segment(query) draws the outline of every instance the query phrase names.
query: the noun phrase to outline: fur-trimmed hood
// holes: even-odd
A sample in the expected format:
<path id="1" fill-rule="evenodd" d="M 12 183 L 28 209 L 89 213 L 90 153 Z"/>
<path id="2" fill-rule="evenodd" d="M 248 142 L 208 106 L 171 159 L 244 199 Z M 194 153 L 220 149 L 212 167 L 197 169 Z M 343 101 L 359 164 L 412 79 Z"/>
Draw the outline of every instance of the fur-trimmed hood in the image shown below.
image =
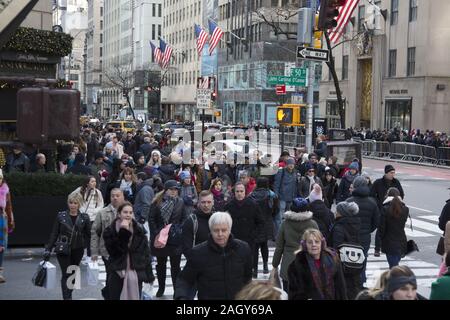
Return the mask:
<path id="1" fill-rule="evenodd" d="M 383 205 L 388 203 L 392 201 L 394 198 L 395 197 L 390 196 L 388 197 L 383 201 Z M 400 201 L 404 204 L 404 202 L 401 197 L 398 197 Z"/>
<path id="2" fill-rule="evenodd" d="M 288 220 L 299 221 L 303 221 L 311 219 L 313 217 L 313 213 L 310 211 L 300 212 L 286 211 L 284 214 L 284 218 Z"/>

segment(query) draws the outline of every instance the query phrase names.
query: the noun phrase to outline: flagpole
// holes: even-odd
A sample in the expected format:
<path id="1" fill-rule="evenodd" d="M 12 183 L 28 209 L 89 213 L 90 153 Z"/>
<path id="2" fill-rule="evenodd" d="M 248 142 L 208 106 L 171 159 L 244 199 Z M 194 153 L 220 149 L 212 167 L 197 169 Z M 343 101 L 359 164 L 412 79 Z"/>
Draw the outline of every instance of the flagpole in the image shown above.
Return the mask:
<path id="1" fill-rule="evenodd" d="M 229 33 L 230 33 L 230 34 L 241 41 L 245 41 L 244 40 L 242 40 L 246 38 L 241 38 L 232 32 L 230 31 L 224 31 Z M 218 25 L 215 21 L 209 18 L 207 19 L 213 22 L 217 25 Z"/>

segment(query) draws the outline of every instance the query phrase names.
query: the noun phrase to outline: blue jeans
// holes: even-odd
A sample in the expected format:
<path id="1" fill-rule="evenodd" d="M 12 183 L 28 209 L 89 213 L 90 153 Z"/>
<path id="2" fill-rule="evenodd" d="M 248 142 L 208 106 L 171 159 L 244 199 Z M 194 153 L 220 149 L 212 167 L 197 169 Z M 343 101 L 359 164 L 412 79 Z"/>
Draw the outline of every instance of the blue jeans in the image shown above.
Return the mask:
<path id="1" fill-rule="evenodd" d="M 275 226 L 274 230 L 275 234 L 274 236 L 275 240 L 278 234 L 279 230 L 279 229 L 281 225 L 283 213 L 288 210 L 290 209 L 292 202 L 290 201 L 288 202 L 283 200 L 279 200 L 279 210 L 277 214 L 273 217 L 274 226 Z"/>
<path id="2" fill-rule="evenodd" d="M 389 269 L 392 269 L 392 267 L 397 266 L 398 266 L 401 259 L 401 256 L 399 255 L 393 254 L 395 255 L 390 254 L 386 254 L 387 260 L 389 265 Z"/>

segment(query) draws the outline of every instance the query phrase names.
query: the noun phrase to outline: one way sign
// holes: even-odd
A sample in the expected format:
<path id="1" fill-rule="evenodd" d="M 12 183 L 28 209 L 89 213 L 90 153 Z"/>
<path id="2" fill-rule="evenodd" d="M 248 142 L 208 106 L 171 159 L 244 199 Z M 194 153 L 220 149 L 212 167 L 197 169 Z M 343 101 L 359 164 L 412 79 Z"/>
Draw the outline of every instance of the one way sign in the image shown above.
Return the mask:
<path id="1" fill-rule="evenodd" d="M 318 49 L 307 47 L 298 46 L 297 49 L 297 58 L 310 60 L 323 61 L 328 62 L 329 60 L 329 52 L 328 50 Z"/>

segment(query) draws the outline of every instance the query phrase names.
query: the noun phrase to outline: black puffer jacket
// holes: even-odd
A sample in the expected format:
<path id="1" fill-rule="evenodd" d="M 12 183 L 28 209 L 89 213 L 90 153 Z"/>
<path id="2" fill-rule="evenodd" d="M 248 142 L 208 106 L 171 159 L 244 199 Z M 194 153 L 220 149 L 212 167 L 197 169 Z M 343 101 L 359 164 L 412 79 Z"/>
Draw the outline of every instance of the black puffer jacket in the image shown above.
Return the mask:
<path id="1" fill-rule="evenodd" d="M 208 223 L 210 217 L 212 213 L 208 215 L 197 209 L 191 214 L 195 214 L 197 222 L 197 231 L 195 237 L 195 246 L 203 242 L 208 240 L 210 232 Z M 189 215 L 184 222 L 182 227 L 183 237 L 182 249 L 184 256 L 188 257 L 193 246 L 194 238 L 194 219 Z"/>
<path id="2" fill-rule="evenodd" d="M 309 208 L 313 215 L 313 220 L 318 224 L 319 228 L 325 239 L 329 239 L 330 230 L 334 222 L 334 215 L 332 211 L 326 206 L 324 202 L 320 200 L 316 200 L 309 204 Z"/>
<path id="3" fill-rule="evenodd" d="M 181 243 L 179 246 L 167 245 L 163 248 L 154 248 L 154 242 L 156 237 L 159 233 L 165 226 L 165 223 L 162 218 L 160 208 L 160 204 L 158 204 L 154 201 L 151 206 L 150 210 L 149 221 L 151 247 L 151 251 L 152 255 L 159 257 L 171 256 L 176 255 L 181 255 L 182 251 Z M 186 217 L 186 211 L 184 205 L 184 201 L 179 197 L 177 197 L 172 213 L 169 219 L 168 224 L 178 224 L 182 225 Z M 163 199 L 162 202 L 167 201 Z"/>
<path id="4" fill-rule="evenodd" d="M 390 212 L 391 201 L 394 199 L 392 197 L 388 197 L 383 204 L 383 211 L 380 218 L 379 232 L 382 243 L 381 244 L 381 251 L 386 254 L 399 255 L 403 256 L 406 254 L 407 246 L 407 240 L 404 228 L 409 214 L 409 209 L 406 205 L 402 204 L 402 210 L 401 214 L 399 218 L 394 217 Z"/>
<path id="5" fill-rule="evenodd" d="M 254 200 L 250 198 L 246 198 L 240 202 L 234 199 L 226 205 L 225 210 L 229 212 L 232 218 L 233 223 L 231 231 L 235 238 L 246 242 L 253 248 L 254 245 L 257 239 L 257 234 L 259 229 L 264 225 L 264 221 L 261 214 L 258 206 Z"/>
<path id="6" fill-rule="evenodd" d="M 450 199 L 446 201 L 446 205 L 443 208 L 439 218 L 439 228 L 443 231 L 445 231 L 446 225 L 449 220 L 450 222 Z"/>
<path id="7" fill-rule="evenodd" d="M 257 243 L 262 243 L 267 241 L 273 238 L 273 225 L 272 212 L 274 203 L 269 190 L 264 188 L 258 188 L 253 191 L 250 196 L 257 204 L 260 210 L 259 211 L 264 222 L 260 227 L 257 233 L 256 240 Z"/>
<path id="8" fill-rule="evenodd" d="M 359 217 L 357 215 L 353 216 L 348 216 L 336 218 L 335 222 L 331 230 L 328 245 L 336 249 L 342 244 L 347 243 L 356 244 L 360 244 L 360 240 L 359 235 L 361 226 L 361 222 Z"/>
<path id="9" fill-rule="evenodd" d="M 86 248 L 90 245 L 89 241 L 90 235 L 90 219 L 88 214 L 79 212 L 74 228 L 71 218 L 68 211 L 62 211 L 57 214 L 50 237 L 48 244 L 46 246 L 46 251 L 51 251 L 55 245 L 55 242 L 62 236 L 67 237 L 68 241 L 71 241 L 71 249 L 75 249 Z M 72 230 L 74 231 L 72 235 Z"/>
<path id="10" fill-rule="evenodd" d="M 198 300 L 233 300 L 238 292 L 251 280 L 252 262 L 252 253 L 247 243 L 236 239 L 231 235 L 225 248 L 218 246 L 210 236 L 208 241 L 204 242 L 192 249 L 190 258 L 179 276 L 176 284 L 175 299 L 188 299 L 191 295 L 191 288 L 197 285 L 198 295 Z"/>
<path id="11" fill-rule="evenodd" d="M 153 282 L 154 280 L 150 256 L 150 252 L 146 235 L 143 226 L 132 219 L 133 229 L 133 234 L 129 231 L 121 227 L 117 233 L 116 226 L 117 217 L 110 226 L 106 228 L 103 234 L 104 243 L 110 258 L 109 272 L 113 272 L 122 270 L 126 270 L 127 264 L 127 256 L 130 255 L 130 268 L 136 271 L 139 281 L 148 282 Z M 132 235 L 131 245 L 129 245 L 130 239 Z"/>
<path id="12" fill-rule="evenodd" d="M 371 240 L 371 233 L 376 230 L 379 224 L 380 214 L 379 210 L 378 205 L 375 199 L 370 196 L 370 190 L 368 186 L 363 186 L 357 188 L 353 191 L 352 196 L 345 201 L 350 202 L 354 202 L 358 205 L 359 209 L 358 217 L 360 218 L 361 222 L 361 226 L 359 234 L 362 247 L 369 247 Z"/>

